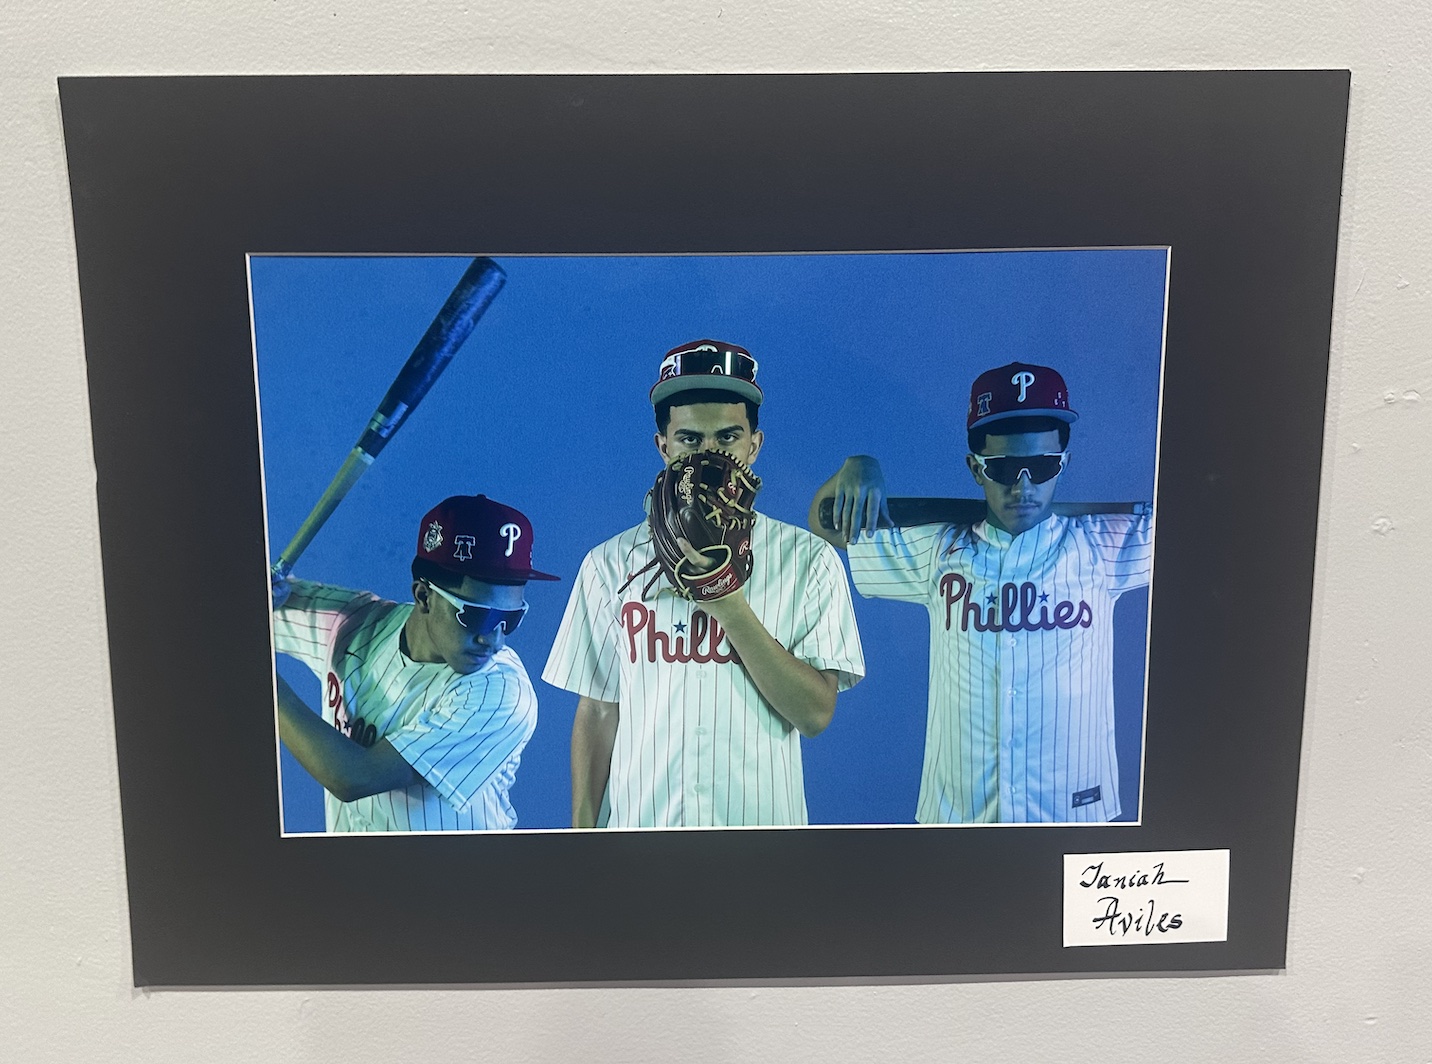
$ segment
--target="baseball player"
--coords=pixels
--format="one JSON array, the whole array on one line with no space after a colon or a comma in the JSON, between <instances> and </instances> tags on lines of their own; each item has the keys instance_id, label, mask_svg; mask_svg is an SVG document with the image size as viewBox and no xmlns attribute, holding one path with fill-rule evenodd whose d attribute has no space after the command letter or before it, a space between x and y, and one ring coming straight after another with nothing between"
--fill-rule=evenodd
<instances>
[{"instance_id":1,"label":"baseball player","mask_svg":"<svg viewBox=\"0 0 1432 1064\"><path fill-rule=\"evenodd\" d=\"M517 821L509 796L522 751L534 731L537 711L535 692L520 658L505 642L525 616L524 583L558 578L531 568L532 526L521 512L480 495L446 498L423 517L412 567L412 603L398 604L364 593L293 578L275 586L274 637L276 651L301 659L323 682L321 719L279 678L279 736L299 762L324 788L328 832L511 829Z\"/></svg>"},{"instance_id":2,"label":"baseball player","mask_svg":"<svg viewBox=\"0 0 1432 1064\"><path fill-rule=\"evenodd\" d=\"M929 701L924 763L915 819L922 823L1057 822L1108 821L1119 815L1113 686L1113 609L1120 594L1149 583L1152 557L1151 506L1138 503L1133 512L1064 516L1054 510L1053 496L1069 455L1070 426L1076 418L1062 375L1049 367L1014 363L979 375L970 391L967 467L984 494L984 513L968 523L887 528L884 479L876 459L854 456L819 491L812 506L812 528L822 498L834 497L837 531L826 538L848 548L852 576L862 595L925 603L931 622Z\"/></svg>"},{"instance_id":3,"label":"baseball player","mask_svg":"<svg viewBox=\"0 0 1432 1064\"><path fill-rule=\"evenodd\" d=\"M572 737L573 826L650 827L795 825L807 823L800 738L819 734L832 720L837 694L863 676L864 664L846 577L835 550L804 530L756 513L749 538L750 573L742 588L699 603L681 596L658 568L651 527L646 521L597 546L584 558L542 678L579 696ZM757 416L763 394L756 382L757 363L744 348L704 339L668 352L649 396L656 412L656 448L664 463L719 449L749 467L764 444ZM687 544L685 549L697 568L705 563Z\"/></svg>"}]
</instances>

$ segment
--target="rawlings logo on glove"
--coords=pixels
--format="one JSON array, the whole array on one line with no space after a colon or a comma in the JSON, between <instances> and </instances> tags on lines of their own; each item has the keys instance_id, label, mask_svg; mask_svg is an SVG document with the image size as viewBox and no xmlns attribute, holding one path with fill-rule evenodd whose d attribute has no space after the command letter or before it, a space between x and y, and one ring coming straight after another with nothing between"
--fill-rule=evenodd
<instances>
[{"instance_id":1,"label":"rawlings logo on glove","mask_svg":"<svg viewBox=\"0 0 1432 1064\"><path fill-rule=\"evenodd\" d=\"M679 594L694 601L709 601L732 593L744 585L752 571L751 534L755 518L753 503L762 481L743 463L724 451L709 451L680 456L658 475L653 491L649 520L658 565ZM688 558L678 541L684 539L703 557L704 567Z\"/></svg>"}]
</instances>

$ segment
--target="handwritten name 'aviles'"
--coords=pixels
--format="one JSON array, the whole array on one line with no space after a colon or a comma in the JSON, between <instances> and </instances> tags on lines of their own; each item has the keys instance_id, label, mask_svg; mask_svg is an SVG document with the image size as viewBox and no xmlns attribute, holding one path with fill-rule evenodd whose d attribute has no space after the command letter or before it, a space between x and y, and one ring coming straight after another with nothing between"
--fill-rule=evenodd
<instances>
[{"instance_id":1,"label":"handwritten name 'aviles'","mask_svg":"<svg viewBox=\"0 0 1432 1064\"><path fill-rule=\"evenodd\" d=\"M1148 937L1177 930L1183 923L1182 913L1170 911L1160 906L1156 898L1151 897L1130 908L1119 895L1109 894L1097 899L1101 907L1091 921L1097 931L1107 931L1110 936L1117 939L1138 933ZM1162 885L1187 883L1188 879L1174 879L1167 876L1163 862L1158 862L1149 870L1135 869L1131 872L1120 874L1107 874L1102 861L1085 868L1078 883L1079 887L1100 891L1154 888Z\"/></svg>"}]
</instances>

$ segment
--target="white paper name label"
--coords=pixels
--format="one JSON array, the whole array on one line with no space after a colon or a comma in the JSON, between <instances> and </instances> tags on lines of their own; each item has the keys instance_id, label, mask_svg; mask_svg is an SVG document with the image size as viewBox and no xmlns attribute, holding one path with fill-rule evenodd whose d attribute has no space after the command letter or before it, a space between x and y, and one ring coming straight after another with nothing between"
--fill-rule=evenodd
<instances>
[{"instance_id":1,"label":"white paper name label","mask_svg":"<svg viewBox=\"0 0 1432 1064\"><path fill-rule=\"evenodd\" d=\"M1202 850L1064 855L1063 946L1122 945L1226 940L1230 850Z\"/></svg>"}]
</instances>

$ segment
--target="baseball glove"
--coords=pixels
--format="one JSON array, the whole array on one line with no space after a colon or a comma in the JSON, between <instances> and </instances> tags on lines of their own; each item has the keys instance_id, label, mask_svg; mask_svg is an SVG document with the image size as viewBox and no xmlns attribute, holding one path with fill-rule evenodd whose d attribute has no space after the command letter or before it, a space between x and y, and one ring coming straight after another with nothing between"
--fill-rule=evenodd
<instances>
[{"instance_id":1,"label":"baseball glove","mask_svg":"<svg viewBox=\"0 0 1432 1064\"><path fill-rule=\"evenodd\" d=\"M743 463L724 451L706 451L679 457L658 475L653 491L649 519L658 565L680 595L699 602L721 598L741 588L752 573L751 536L755 518L753 503L762 481ZM677 541L684 538L712 564L704 571L689 561Z\"/></svg>"}]
</instances>

